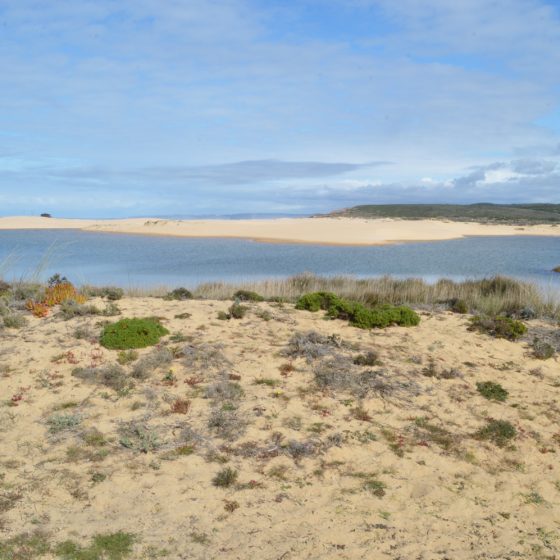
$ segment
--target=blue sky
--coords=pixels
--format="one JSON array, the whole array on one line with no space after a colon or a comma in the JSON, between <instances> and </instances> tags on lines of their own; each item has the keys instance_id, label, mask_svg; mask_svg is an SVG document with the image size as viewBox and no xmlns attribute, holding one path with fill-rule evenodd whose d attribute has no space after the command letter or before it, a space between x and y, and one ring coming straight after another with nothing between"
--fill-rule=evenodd
<instances>
[{"instance_id":1,"label":"blue sky","mask_svg":"<svg viewBox=\"0 0 560 560\"><path fill-rule=\"evenodd\" d=\"M313 213L364 203L419 202L560 202L560 1L520 0L69 0L0 0L0 215L50 213L60 216L100 217L250 213Z\"/></svg>"}]
</instances>

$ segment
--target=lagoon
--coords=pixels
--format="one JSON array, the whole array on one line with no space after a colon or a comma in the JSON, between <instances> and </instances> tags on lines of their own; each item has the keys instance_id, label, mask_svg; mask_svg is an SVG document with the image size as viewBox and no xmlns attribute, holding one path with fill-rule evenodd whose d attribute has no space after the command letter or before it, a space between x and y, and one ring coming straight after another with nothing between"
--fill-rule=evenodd
<instances>
[{"instance_id":1,"label":"lagoon","mask_svg":"<svg viewBox=\"0 0 560 560\"><path fill-rule=\"evenodd\" d=\"M146 288L158 286L180 286L193 287L203 282L216 281L234 282L285 277L304 272L311 272L321 275L352 275L358 277L390 275L397 277L417 277L431 282L443 277L454 279L477 278L499 274L536 282L541 285L560 289L560 275L550 271L560 264L560 239L553 237L510 236L506 237L471 237L446 241L421 242L365 247L275 243L266 243L236 239L183 238L87 232L79 230L0 230L0 276L7 280L32 279L44 280L56 272L63 274L76 284L115 285L127 288Z\"/></svg>"}]
</instances>

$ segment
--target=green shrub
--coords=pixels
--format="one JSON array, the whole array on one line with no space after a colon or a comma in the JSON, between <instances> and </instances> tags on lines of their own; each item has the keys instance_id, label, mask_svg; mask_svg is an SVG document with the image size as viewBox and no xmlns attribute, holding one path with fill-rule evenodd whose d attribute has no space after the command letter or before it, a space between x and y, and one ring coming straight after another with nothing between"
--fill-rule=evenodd
<instances>
[{"instance_id":1,"label":"green shrub","mask_svg":"<svg viewBox=\"0 0 560 560\"><path fill-rule=\"evenodd\" d=\"M516 428L508 421L491 419L487 421L487 425L474 434L477 439L490 441L500 447L506 446L512 438L513 439L516 435Z\"/></svg>"},{"instance_id":2,"label":"green shrub","mask_svg":"<svg viewBox=\"0 0 560 560\"><path fill-rule=\"evenodd\" d=\"M389 304L379 305L369 308L358 302L343 299L330 292L314 292L300 297L296 303L296 309L306 310L314 312L321 309L327 311L327 316L333 319L347 320L354 326L365 329L378 328L384 328L393 324L401 326L414 326L419 324L420 318L418 314L406 306L394 306Z\"/></svg>"},{"instance_id":3,"label":"green shrub","mask_svg":"<svg viewBox=\"0 0 560 560\"><path fill-rule=\"evenodd\" d=\"M471 319L469 330L481 332L497 338L502 338L513 341L518 339L524 335L527 331L526 325L520 321L504 316L489 317L481 316L476 316Z\"/></svg>"},{"instance_id":4,"label":"green shrub","mask_svg":"<svg viewBox=\"0 0 560 560\"><path fill-rule=\"evenodd\" d=\"M478 392L485 398L489 400L493 400L503 402L507 399L508 395L508 391L503 388L500 384L489 381L485 382L478 382L476 385Z\"/></svg>"},{"instance_id":5,"label":"green shrub","mask_svg":"<svg viewBox=\"0 0 560 560\"><path fill-rule=\"evenodd\" d=\"M187 289L183 287L181 287L173 290L164 296L164 299L169 300L177 300L182 301L194 298L192 292Z\"/></svg>"},{"instance_id":6,"label":"green shrub","mask_svg":"<svg viewBox=\"0 0 560 560\"><path fill-rule=\"evenodd\" d=\"M256 292L247 290L238 290L233 295L234 299L241 301L248 301L259 302L264 301L264 298Z\"/></svg>"},{"instance_id":7,"label":"green shrub","mask_svg":"<svg viewBox=\"0 0 560 560\"><path fill-rule=\"evenodd\" d=\"M313 293L305 294L298 299L295 306L296 309L314 312L321 310L327 310L332 306L342 301L340 298L333 293L329 292L315 292Z\"/></svg>"},{"instance_id":8,"label":"green shrub","mask_svg":"<svg viewBox=\"0 0 560 560\"><path fill-rule=\"evenodd\" d=\"M169 331L154 319L127 318L105 326L100 339L101 345L109 349L117 349L121 350L141 348L157 344L162 336L169 334Z\"/></svg>"},{"instance_id":9,"label":"green shrub","mask_svg":"<svg viewBox=\"0 0 560 560\"><path fill-rule=\"evenodd\" d=\"M461 314L465 314L469 312L469 307L467 303L463 300L461 299L453 299L449 301L449 309L455 313Z\"/></svg>"},{"instance_id":10,"label":"green shrub","mask_svg":"<svg viewBox=\"0 0 560 560\"><path fill-rule=\"evenodd\" d=\"M227 467L218 472L215 476L212 481L213 485L219 487L229 487L235 483L238 477L238 471L230 467Z\"/></svg>"},{"instance_id":11,"label":"green shrub","mask_svg":"<svg viewBox=\"0 0 560 560\"><path fill-rule=\"evenodd\" d=\"M248 307L237 303L233 303L228 310L228 314L230 318L239 319L243 318L246 314L249 309Z\"/></svg>"}]
</instances>

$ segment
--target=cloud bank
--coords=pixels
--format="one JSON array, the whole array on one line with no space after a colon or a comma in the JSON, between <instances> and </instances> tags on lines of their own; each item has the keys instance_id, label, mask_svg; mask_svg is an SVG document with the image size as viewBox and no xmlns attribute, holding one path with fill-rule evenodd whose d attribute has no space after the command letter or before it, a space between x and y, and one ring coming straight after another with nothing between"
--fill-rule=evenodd
<instances>
[{"instance_id":1,"label":"cloud bank","mask_svg":"<svg viewBox=\"0 0 560 560\"><path fill-rule=\"evenodd\" d=\"M50 212L71 216L112 216L161 213L317 212L360 203L407 202L559 201L560 121L560 13L554 5L540 0L458 0L454 3L443 0L289 0L281 3L252 0L175 0L163 3L155 0L62 0L52 4L28 0L6 0L0 4L0 214Z\"/></svg>"}]
</instances>

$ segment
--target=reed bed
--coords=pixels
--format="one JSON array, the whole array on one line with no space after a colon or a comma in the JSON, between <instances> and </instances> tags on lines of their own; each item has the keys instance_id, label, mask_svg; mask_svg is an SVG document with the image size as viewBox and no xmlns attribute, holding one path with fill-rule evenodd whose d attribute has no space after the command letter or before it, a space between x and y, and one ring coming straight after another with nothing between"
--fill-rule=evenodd
<instances>
[{"instance_id":1,"label":"reed bed","mask_svg":"<svg viewBox=\"0 0 560 560\"><path fill-rule=\"evenodd\" d=\"M432 284L418 278L399 279L388 276L363 279L347 276L320 277L309 272L283 279L273 279L235 283L219 282L203 283L192 290L194 297L200 299L223 300L233 299L238 290L255 291L266 299L293 302L303 294L318 291L333 292L342 297L369 305L384 303L422 307L432 307L451 304L459 300L465 303L471 312L489 315L526 313L531 316L560 320L560 293L551 289L547 290L537 285L503 276L457 282L447 279L442 279ZM127 297L162 297L171 290L164 285L153 288L132 287L124 290ZM12 286L13 292L26 292L24 282Z\"/></svg>"},{"instance_id":2,"label":"reed bed","mask_svg":"<svg viewBox=\"0 0 560 560\"><path fill-rule=\"evenodd\" d=\"M457 282L447 279L442 279L432 284L418 278L398 279L388 276L375 278L359 279L349 276L322 277L309 273L305 273L287 278L235 283L219 282L204 283L192 290L194 297L204 299L223 300L232 299L236 291L241 290L253 291L270 300L279 299L292 303L303 294L316 291L326 291L333 292L342 297L371 305L378 303L404 304L414 306L425 306L430 307L449 303L458 300L464 301L471 311L484 314L493 315L525 311L539 317L560 319L560 293L544 289L534 284L502 276ZM148 295L153 296L163 296L167 290L161 287L156 290L135 289L127 291L127 295L134 296Z\"/></svg>"}]
</instances>

